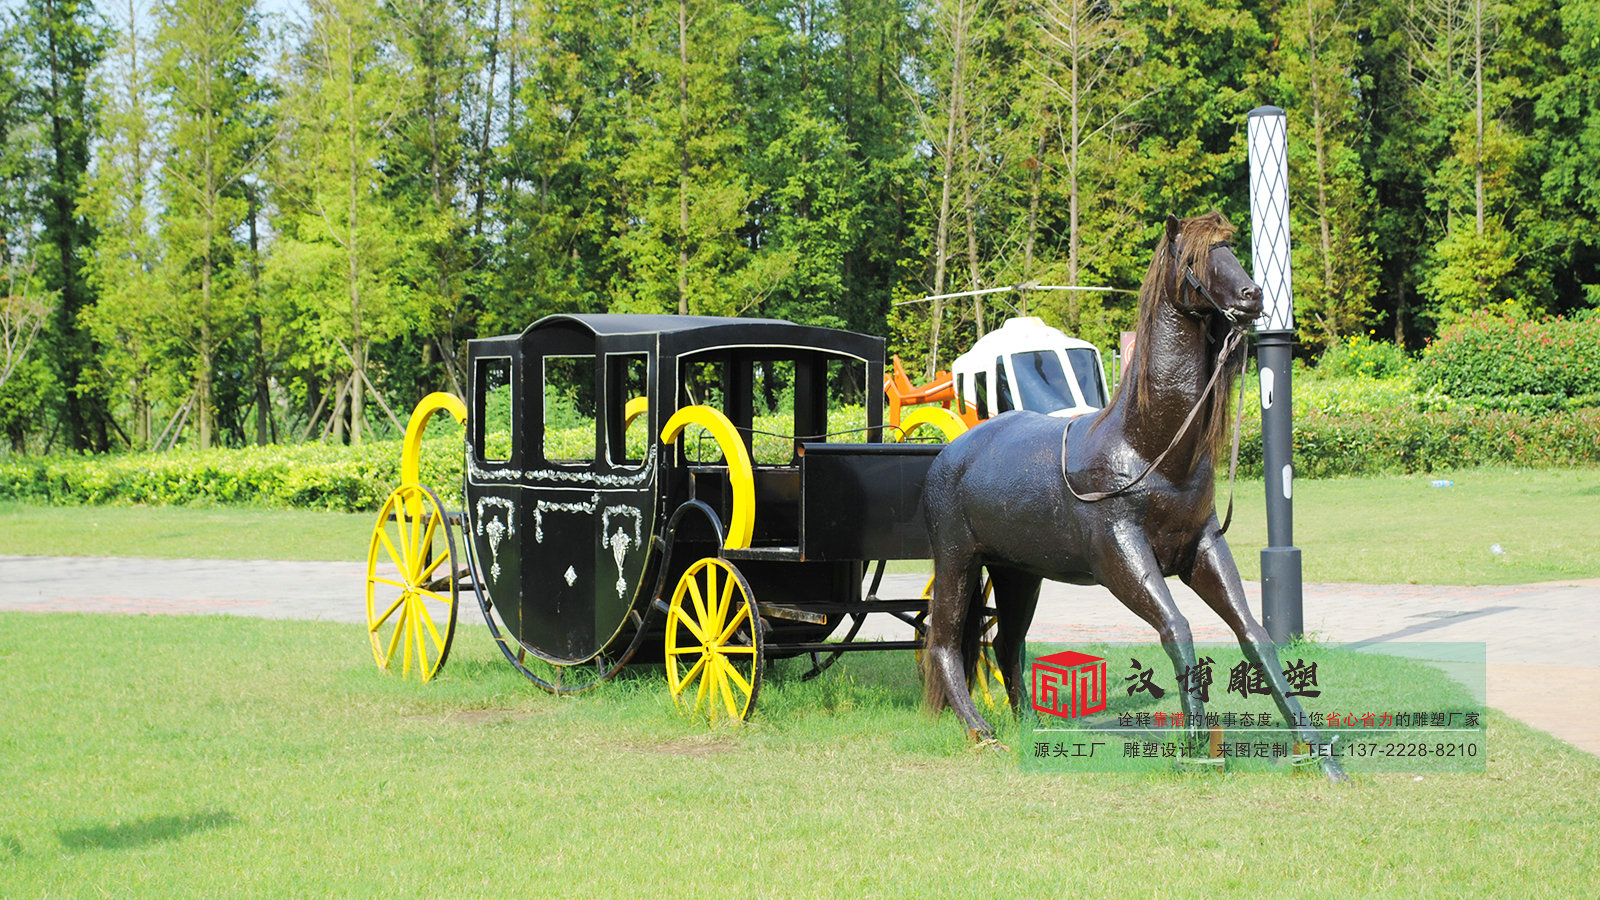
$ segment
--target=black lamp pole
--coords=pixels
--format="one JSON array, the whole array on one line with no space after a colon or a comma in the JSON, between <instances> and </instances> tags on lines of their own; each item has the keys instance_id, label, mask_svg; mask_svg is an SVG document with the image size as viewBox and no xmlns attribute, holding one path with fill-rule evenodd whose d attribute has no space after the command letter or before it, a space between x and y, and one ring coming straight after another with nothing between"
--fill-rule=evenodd
<instances>
[{"instance_id":1,"label":"black lamp pole","mask_svg":"<svg viewBox=\"0 0 1600 900\"><path fill-rule=\"evenodd\" d=\"M1262 620L1271 640L1283 643L1304 633L1301 551L1293 545L1293 436L1291 375L1294 340L1289 224L1286 115L1280 107L1264 106L1252 110L1247 117L1251 196L1253 278L1265 294L1263 315L1257 322L1268 544L1261 552Z\"/></svg>"}]
</instances>

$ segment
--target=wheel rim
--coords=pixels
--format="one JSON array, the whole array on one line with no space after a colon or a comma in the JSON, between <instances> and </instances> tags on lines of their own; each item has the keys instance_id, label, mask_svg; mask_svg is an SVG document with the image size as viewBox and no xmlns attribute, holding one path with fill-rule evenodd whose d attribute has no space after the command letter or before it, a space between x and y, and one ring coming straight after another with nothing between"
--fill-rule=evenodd
<instances>
[{"instance_id":1,"label":"wheel rim","mask_svg":"<svg viewBox=\"0 0 1600 900\"><path fill-rule=\"evenodd\" d=\"M665 641L665 663L671 694L679 707L715 721L720 718L741 721L749 717L759 691L763 655L758 616L747 582L737 570L719 558L705 558L692 565L678 581L668 612Z\"/></svg>"},{"instance_id":2,"label":"wheel rim","mask_svg":"<svg viewBox=\"0 0 1600 900\"><path fill-rule=\"evenodd\" d=\"M450 524L435 494L420 485L406 484L392 492L380 512L369 544L366 587L367 627L375 661L380 668L393 672L398 657L400 674L408 679L414 673L425 683L445 664L454 634L458 601L456 547Z\"/></svg>"}]
</instances>

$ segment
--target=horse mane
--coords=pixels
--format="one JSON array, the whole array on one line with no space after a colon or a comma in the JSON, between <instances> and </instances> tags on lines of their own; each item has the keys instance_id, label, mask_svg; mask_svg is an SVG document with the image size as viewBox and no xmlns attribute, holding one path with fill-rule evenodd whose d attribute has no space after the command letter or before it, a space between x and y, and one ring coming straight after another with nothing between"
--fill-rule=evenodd
<instances>
[{"instance_id":1,"label":"horse mane","mask_svg":"<svg viewBox=\"0 0 1600 900\"><path fill-rule=\"evenodd\" d=\"M1209 289L1208 253L1215 243L1230 241L1238 230L1219 211L1179 220L1179 236L1183 250L1181 258L1173 253L1164 229L1139 291L1139 303L1132 368L1119 382L1109 405L1127 404L1126 414L1132 417L1148 406L1151 378L1151 354L1144 352L1154 328L1160 304L1169 285L1177 285L1185 268L1192 269L1202 284ZM1208 400L1201 427L1201 440L1196 443L1190 470L1208 453L1220 453L1227 433L1231 377L1243 371L1247 356L1242 348L1222 363L1230 370ZM1230 327L1224 318L1213 316L1207 325L1207 349L1220 346ZM1210 377L1209 367L1201 377Z\"/></svg>"}]
</instances>

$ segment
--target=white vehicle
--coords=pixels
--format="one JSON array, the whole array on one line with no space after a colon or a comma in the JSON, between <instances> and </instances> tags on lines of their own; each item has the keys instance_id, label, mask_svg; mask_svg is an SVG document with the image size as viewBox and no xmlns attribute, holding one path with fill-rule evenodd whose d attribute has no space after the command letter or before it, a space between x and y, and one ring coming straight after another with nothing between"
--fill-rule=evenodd
<instances>
[{"instance_id":1,"label":"white vehicle","mask_svg":"<svg viewBox=\"0 0 1600 900\"><path fill-rule=\"evenodd\" d=\"M1108 405L1109 391L1100 352L1093 344L1072 337L1032 316L1011 318L1002 327L983 336L951 365L957 398L981 420L1012 409L1026 409L1058 417L1074 417L1094 412Z\"/></svg>"}]
</instances>

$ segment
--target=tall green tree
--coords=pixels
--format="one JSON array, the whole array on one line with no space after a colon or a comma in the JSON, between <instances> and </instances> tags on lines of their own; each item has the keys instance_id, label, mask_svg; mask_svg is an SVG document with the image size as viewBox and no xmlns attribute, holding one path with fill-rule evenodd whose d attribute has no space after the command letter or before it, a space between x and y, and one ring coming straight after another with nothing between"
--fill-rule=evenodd
<instances>
[{"instance_id":1,"label":"tall green tree","mask_svg":"<svg viewBox=\"0 0 1600 900\"><path fill-rule=\"evenodd\" d=\"M133 0L115 8L116 44L93 80L93 96L101 112L99 138L95 145L93 170L83 199L83 209L97 236L85 271L99 299L85 317L102 350L100 362L111 384L125 394L134 444L147 447L152 438L153 396L170 401L167 369L176 361L160 315L168 296L155 284L160 255L157 213L160 206L156 183L160 149L157 90L154 83L155 55L149 40L148 6ZM181 377L183 397L190 392L189 378Z\"/></svg>"},{"instance_id":2,"label":"tall green tree","mask_svg":"<svg viewBox=\"0 0 1600 900\"><path fill-rule=\"evenodd\" d=\"M47 290L60 297L44 340L61 392L61 424L67 444L75 450L108 450L114 428L107 385L97 366L102 351L84 322L84 313L94 305L95 295L85 273L86 257L94 242L94 230L78 207L90 164L90 140L96 126L96 111L88 91L88 78L106 50L107 37L104 25L90 4L75 0L28 0L20 22L25 48L24 64L34 108L43 130L43 155L40 188L41 199L36 266Z\"/></svg>"},{"instance_id":3,"label":"tall green tree","mask_svg":"<svg viewBox=\"0 0 1600 900\"><path fill-rule=\"evenodd\" d=\"M407 334L432 317L402 274L415 266L416 241L403 210L398 209L386 190L387 170L398 121L406 113L405 94L374 6L357 0L311 0L309 21L287 77L283 149L279 165L279 240L267 273L274 288L300 311L300 368L328 379L334 399L331 423L336 439L360 443L367 426L367 398L381 398L371 377L373 344Z\"/></svg>"},{"instance_id":4,"label":"tall green tree","mask_svg":"<svg viewBox=\"0 0 1600 900\"><path fill-rule=\"evenodd\" d=\"M1290 176L1297 198L1291 209L1296 235L1295 287L1296 319L1303 340L1315 347L1361 331L1371 317L1376 268L1370 241L1371 190L1360 157L1364 139L1359 93L1350 87L1359 83L1358 10L1345 0L1293 0L1279 7L1275 19L1281 42L1272 59L1278 71L1278 102L1297 114L1290 130Z\"/></svg>"},{"instance_id":5,"label":"tall green tree","mask_svg":"<svg viewBox=\"0 0 1600 900\"><path fill-rule=\"evenodd\" d=\"M169 140L161 169L163 266L168 292L174 303L164 306L166 329L190 351L193 369L193 400L199 447L208 449L217 438L216 379L225 346L235 339L243 322L248 283L240 258L246 251L239 239L249 210L242 187L261 161L251 155L262 148L253 131L257 118L250 111L261 50L259 23L254 0L164 0L157 7L158 84L164 97Z\"/></svg>"}]
</instances>

